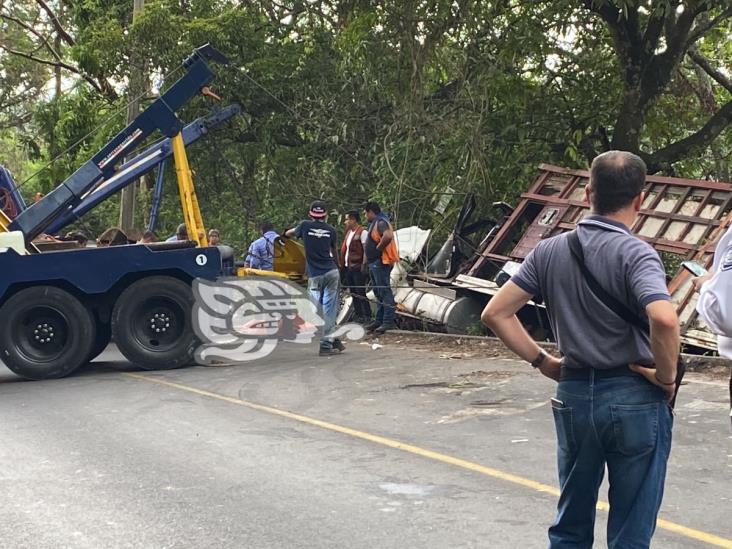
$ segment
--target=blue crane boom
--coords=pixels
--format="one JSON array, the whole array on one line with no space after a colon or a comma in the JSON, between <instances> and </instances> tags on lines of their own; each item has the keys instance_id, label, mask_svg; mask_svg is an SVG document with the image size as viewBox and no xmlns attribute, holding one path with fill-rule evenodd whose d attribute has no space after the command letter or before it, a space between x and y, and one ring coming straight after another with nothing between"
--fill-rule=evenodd
<instances>
[{"instance_id":1,"label":"blue crane boom","mask_svg":"<svg viewBox=\"0 0 732 549\"><path fill-rule=\"evenodd\" d=\"M26 204L19 192L17 187L9 170L0 165L0 209L11 219L17 216L18 213L27 208Z\"/></svg>"},{"instance_id":2,"label":"blue crane boom","mask_svg":"<svg viewBox=\"0 0 732 549\"><path fill-rule=\"evenodd\" d=\"M177 110L209 84L215 76L206 60L228 63L226 57L208 44L195 50L183 63L186 73L164 93L146 108L138 117L116 136L95 155L55 189L16 217L9 226L9 231L21 231L27 243L31 242L34 238L47 230L50 225L70 207L78 205L89 191L93 189L100 181L112 178L117 164L144 139L157 130L169 138L176 137L184 126L175 114Z\"/></svg>"},{"instance_id":3,"label":"blue crane boom","mask_svg":"<svg viewBox=\"0 0 732 549\"><path fill-rule=\"evenodd\" d=\"M99 204L139 178L157 167L162 171L164 163L173 156L171 138L165 138L155 143L133 158L122 164L117 172L109 178L100 182L90 191L83 198L75 207L69 208L47 227L45 231L51 234L55 234L84 215ZM185 126L181 132L184 143L187 146L194 143L206 135L213 128L237 115L241 110L239 105L234 104L223 108L206 117L200 118Z\"/></svg>"}]
</instances>

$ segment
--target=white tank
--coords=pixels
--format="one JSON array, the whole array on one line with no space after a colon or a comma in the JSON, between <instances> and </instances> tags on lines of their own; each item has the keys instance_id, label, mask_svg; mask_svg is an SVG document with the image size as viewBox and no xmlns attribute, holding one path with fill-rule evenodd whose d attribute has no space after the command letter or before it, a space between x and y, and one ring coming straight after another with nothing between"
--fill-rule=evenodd
<instances>
[{"instance_id":1,"label":"white tank","mask_svg":"<svg viewBox=\"0 0 732 549\"><path fill-rule=\"evenodd\" d=\"M433 293L428 290L417 288L411 288L402 300L398 302L403 309L410 314L430 320L436 323L445 325L447 332L458 334L465 333L472 326L479 322L483 306L479 300L469 297L449 297Z\"/></svg>"}]
</instances>

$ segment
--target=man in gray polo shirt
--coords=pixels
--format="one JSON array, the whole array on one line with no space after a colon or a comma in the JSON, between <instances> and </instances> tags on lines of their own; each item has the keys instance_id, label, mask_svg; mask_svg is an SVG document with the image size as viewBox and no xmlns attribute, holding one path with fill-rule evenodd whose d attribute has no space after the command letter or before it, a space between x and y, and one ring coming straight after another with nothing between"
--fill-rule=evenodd
<instances>
[{"instance_id":1,"label":"man in gray polo shirt","mask_svg":"<svg viewBox=\"0 0 732 549\"><path fill-rule=\"evenodd\" d=\"M484 310L482 319L509 348L559 384L552 406L558 442L558 468L561 491L556 521L549 530L551 549L592 547L596 503L606 464L610 487L609 495L608 544L610 548L649 547L662 497L671 439L672 415L668 402L674 396L679 340L678 320L667 290L663 265L652 247L629 233L643 201L646 166L640 158L627 152L608 151L593 160L587 194L593 213L580 222L576 232L583 251L586 267L604 290L642 318L648 317L650 335L619 317L589 287L570 250L567 233L541 242L523 263L519 272L493 297ZM549 356L531 339L515 315L532 297L543 296L562 359Z\"/></svg>"}]
</instances>

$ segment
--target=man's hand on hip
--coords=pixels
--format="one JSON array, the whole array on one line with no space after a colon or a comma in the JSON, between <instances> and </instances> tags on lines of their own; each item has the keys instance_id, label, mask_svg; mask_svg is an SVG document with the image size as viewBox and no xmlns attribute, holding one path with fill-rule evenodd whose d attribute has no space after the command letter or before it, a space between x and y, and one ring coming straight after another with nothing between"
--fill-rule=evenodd
<instances>
[{"instance_id":1,"label":"man's hand on hip","mask_svg":"<svg viewBox=\"0 0 732 549\"><path fill-rule=\"evenodd\" d=\"M553 356L549 355L543 360L541 365L537 369L545 376L558 382L560 378L561 364L562 366L561 360Z\"/></svg>"},{"instance_id":2,"label":"man's hand on hip","mask_svg":"<svg viewBox=\"0 0 732 549\"><path fill-rule=\"evenodd\" d=\"M645 377L647 381L657 386L663 390L667 401L671 402L676 392L676 385L675 380L671 381L663 379L659 379L656 374L657 370L654 368L650 368L636 364L632 364L628 367L633 371Z\"/></svg>"}]
</instances>

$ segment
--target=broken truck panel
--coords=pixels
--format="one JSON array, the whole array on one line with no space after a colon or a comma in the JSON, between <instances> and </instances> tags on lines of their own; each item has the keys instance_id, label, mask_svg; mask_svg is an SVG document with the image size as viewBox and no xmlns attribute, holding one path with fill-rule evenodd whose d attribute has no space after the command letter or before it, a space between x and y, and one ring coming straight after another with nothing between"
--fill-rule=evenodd
<instances>
[{"instance_id":1,"label":"broken truck panel","mask_svg":"<svg viewBox=\"0 0 732 549\"><path fill-rule=\"evenodd\" d=\"M654 246L658 251L676 254L686 259L693 258L729 221L732 204L732 185L726 183L654 176L648 176L645 199L639 217L632 229L634 233ZM549 165L541 165L539 175L529 191L521 195L520 203L496 236L482 252L482 256L471 268L467 275L478 276L490 261L522 260L541 240L573 229L589 210L589 206L585 201L585 188L589 180L589 172L562 168Z\"/></svg>"},{"instance_id":2,"label":"broken truck panel","mask_svg":"<svg viewBox=\"0 0 732 549\"><path fill-rule=\"evenodd\" d=\"M465 259L465 255L461 249L462 242L460 238L463 230L466 224L470 218L476 206L476 201L473 193L469 193L466 197L462 205L455 224L452 231L436 254L430 260L426 267L425 272L435 277L439 277L447 279L453 276Z\"/></svg>"},{"instance_id":3,"label":"broken truck panel","mask_svg":"<svg viewBox=\"0 0 732 549\"><path fill-rule=\"evenodd\" d=\"M732 185L727 183L655 176L647 176L646 196L638 218L632 229L634 233L652 245L659 253L674 254L678 260L693 259L707 267L711 266L715 244L732 220ZM585 200L585 189L589 181L589 172L542 164L539 168L539 175L528 191L522 195L517 207L466 273L472 279L493 279L507 261L522 261L541 240L572 230L589 211L589 205ZM668 285L680 316L684 343L706 349L716 349L716 339L698 317L695 310L696 297L691 284L691 277L683 268L679 270ZM489 293L493 290L483 289L482 293Z\"/></svg>"},{"instance_id":4,"label":"broken truck panel","mask_svg":"<svg viewBox=\"0 0 732 549\"><path fill-rule=\"evenodd\" d=\"M480 255L480 251L491 241L503 222L512 213L513 208L504 202L495 202L489 214L493 215L480 216L477 207L477 203L473 193L467 193L455 223L453 229L437 252L429 257L424 272L409 272L409 278L423 280L439 285L450 285L457 275L466 273Z\"/></svg>"},{"instance_id":5,"label":"broken truck panel","mask_svg":"<svg viewBox=\"0 0 732 549\"><path fill-rule=\"evenodd\" d=\"M432 233L430 229L426 230L422 229L417 226L412 226L400 229L394 232L395 240L397 244L398 253L400 258L412 264L418 261Z\"/></svg>"},{"instance_id":6,"label":"broken truck panel","mask_svg":"<svg viewBox=\"0 0 732 549\"><path fill-rule=\"evenodd\" d=\"M449 333L465 333L480 327L480 314L488 298L464 292L459 293L452 289L456 275L464 272L472 265L482 249L495 233L499 223L491 217L479 216L476 199L472 193L468 193L464 200L452 231L439 250L426 264L425 272L417 273L407 272L401 264L392 272L392 282L398 315L434 326L438 326ZM403 249L403 238L399 238L400 232L416 229L410 228L397 231L400 258L410 259ZM505 203L495 203L494 208L505 216L513 210Z\"/></svg>"},{"instance_id":7,"label":"broken truck panel","mask_svg":"<svg viewBox=\"0 0 732 549\"><path fill-rule=\"evenodd\" d=\"M483 237L489 230L497 225L497 221L491 217L480 217L474 220L477 204L474 193L468 193L464 200L452 231L439 250L431 259L426 268L426 273L436 278L451 279L459 272L464 271L475 259L481 240L477 240L477 237Z\"/></svg>"}]
</instances>

